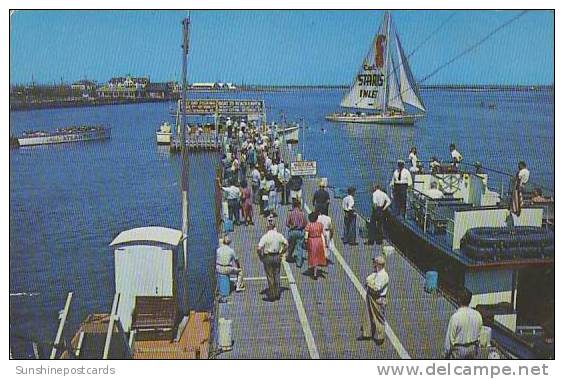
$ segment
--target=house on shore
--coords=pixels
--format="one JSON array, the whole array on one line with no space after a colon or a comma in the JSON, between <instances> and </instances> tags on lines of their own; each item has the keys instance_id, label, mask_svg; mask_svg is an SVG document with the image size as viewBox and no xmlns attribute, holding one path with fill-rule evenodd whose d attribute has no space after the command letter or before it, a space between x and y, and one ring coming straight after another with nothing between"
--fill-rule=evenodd
<instances>
[{"instance_id":1,"label":"house on shore","mask_svg":"<svg viewBox=\"0 0 564 379\"><path fill-rule=\"evenodd\" d=\"M147 88L150 84L149 78L142 77L136 78L129 75L125 77L115 77L110 79L107 84L100 87L96 90L97 96L101 98L128 99L138 99L147 97Z\"/></svg>"}]
</instances>

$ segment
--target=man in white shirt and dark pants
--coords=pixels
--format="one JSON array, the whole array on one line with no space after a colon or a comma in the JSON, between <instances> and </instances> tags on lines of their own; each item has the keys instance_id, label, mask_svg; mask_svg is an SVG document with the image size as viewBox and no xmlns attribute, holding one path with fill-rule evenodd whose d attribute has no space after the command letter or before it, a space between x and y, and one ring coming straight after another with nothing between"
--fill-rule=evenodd
<instances>
[{"instance_id":1,"label":"man in white shirt and dark pants","mask_svg":"<svg viewBox=\"0 0 564 379\"><path fill-rule=\"evenodd\" d=\"M398 160L397 164L397 168L394 172L390 185L393 191L394 206L397 214L399 214L403 217L405 217L406 210L407 196L408 187L412 187L412 178L411 174L405 167L405 162L402 160Z\"/></svg>"},{"instance_id":2,"label":"man in white shirt and dark pants","mask_svg":"<svg viewBox=\"0 0 564 379\"><path fill-rule=\"evenodd\" d=\"M483 324L481 314L477 311L469 307L473 295L468 290L463 289L460 296L460 306L456 312L452 315L449 322L445 339L444 348L445 358L450 359L473 359L477 358L479 342L480 332Z\"/></svg>"},{"instance_id":3,"label":"man in white shirt and dark pants","mask_svg":"<svg viewBox=\"0 0 564 379\"><path fill-rule=\"evenodd\" d=\"M258 255L264 266L268 284L268 288L266 292L266 298L263 298L264 301L272 302L280 299L280 269L282 257L286 252L288 246L288 242L284 236L276 230L274 218L271 216L267 217L268 230L261 238L258 245L257 250Z\"/></svg>"},{"instance_id":4,"label":"man in white shirt and dark pants","mask_svg":"<svg viewBox=\"0 0 564 379\"><path fill-rule=\"evenodd\" d=\"M458 169L459 165L461 162L463 158L456 148L455 144L453 143L451 144L450 144L449 148L451 155L453 167L454 169Z\"/></svg>"},{"instance_id":5,"label":"man in white shirt and dark pants","mask_svg":"<svg viewBox=\"0 0 564 379\"><path fill-rule=\"evenodd\" d=\"M239 214L240 204L241 192L239 188L232 181L229 187L225 187L221 186L221 182L218 177L218 183L225 194L228 205L228 216L230 220L232 220L235 225L240 225L240 212Z\"/></svg>"},{"instance_id":6,"label":"man in white shirt and dark pants","mask_svg":"<svg viewBox=\"0 0 564 379\"><path fill-rule=\"evenodd\" d=\"M518 171L517 178L519 185L519 189L523 192L530 192L528 184L530 175L530 171L527 169L527 165L524 161L520 161L518 164Z\"/></svg>"},{"instance_id":7,"label":"man in white shirt and dark pants","mask_svg":"<svg viewBox=\"0 0 564 379\"><path fill-rule=\"evenodd\" d=\"M391 204L391 200L386 193L382 191L380 185L375 185L373 194L372 195L372 209L369 228L367 245L372 245L376 242L380 246L383 240L383 224L386 210L388 209ZM408 173L409 176L412 175Z\"/></svg>"},{"instance_id":8,"label":"man in white shirt and dark pants","mask_svg":"<svg viewBox=\"0 0 564 379\"><path fill-rule=\"evenodd\" d=\"M347 196L343 198L342 206L344 213L344 233L343 242L344 244L357 245L356 238L356 219L357 215L354 207L355 205L354 197L356 190L354 187L349 187L347 190Z\"/></svg>"},{"instance_id":9,"label":"man in white shirt and dark pants","mask_svg":"<svg viewBox=\"0 0 564 379\"><path fill-rule=\"evenodd\" d=\"M360 341L373 339L377 345L383 345L385 338L385 310L387 302L387 295L388 291L389 277L385 269L385 260L383 256L379 256L374 259L374 272L366 278L366 304L367 308L365 312L362 312L361 329L361 336L356 339Z\"/></svg>"}]
</instances>

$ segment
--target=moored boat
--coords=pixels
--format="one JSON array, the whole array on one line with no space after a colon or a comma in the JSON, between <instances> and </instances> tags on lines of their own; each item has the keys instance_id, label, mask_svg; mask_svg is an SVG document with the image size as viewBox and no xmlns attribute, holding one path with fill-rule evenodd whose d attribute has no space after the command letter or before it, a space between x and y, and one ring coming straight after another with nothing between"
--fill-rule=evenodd
<instances>
[{"instance_id":1,"label":"moored boat","mask_svg":"<svg viewBox=\"0 0 564 379\"><path fill-rule=\"evenodd\" d=\"M518 209L511 209L510 184L497 192L490 189L488 183L502 183L482 171L460 169L442 172L416 173L412 190L408 194L405 218L397 210L389 213L385 227L389 237L422 271L438 271L441 288L455 297L459 289L466 288L474 294L471 306L493 310L489 322L516 335L522 328L539 327L553 314L547 308L554 303L554 292L549 289L554 287L554 233L550 219L552 203L523 202ZM427 195L432 183L436 183L445 196L439 199ZM542 291L535 291L530 288L531 283L538 283Z\"/></svg>"},{"instance_id":2,"label":"moored boat","mask_svg":"<svg viewBox=\"0 0 564 379\"><path fill-rule=\"evenodd\" d=\"M290 125L283 129L278 130L278 133L283 139L286 143L297 143L299 140L299 133L300 127L297 125L294 126Z\"/></svg>"},{"instance_id":3,"label":"moored boat","mask_svg":"<svg viewBox=\"0 0 564 379\"><path fill-rule=\"evenodd\" d=\"M30 131L24 132L21 136L17 137L17 142L20 147L40 145L87 141L109 139L111 136L111 128L100 126L75 126L77 127L57 128L54 132L40 131Z\"/></svg>"},{"instance_id":4,"label":"moored boat","mask_svg":"<svg viewBox=\"0 0 564 379\"><path fill-rule=\"evenodd\" d=\"M171 125L166 121L161 124L159 128L156 132L156 136L157 144L164 145L168 145L171 143L172 135Z\"/></svg>"}]
</instances>

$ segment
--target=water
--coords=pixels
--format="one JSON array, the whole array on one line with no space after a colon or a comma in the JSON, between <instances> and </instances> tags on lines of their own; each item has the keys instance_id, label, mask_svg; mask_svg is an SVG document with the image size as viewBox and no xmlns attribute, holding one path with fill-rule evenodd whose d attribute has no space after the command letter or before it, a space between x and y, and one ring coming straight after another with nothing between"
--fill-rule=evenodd
<instances>
[{"instance_id":1,"label":"water","mask_svg":"<svg viewBox=\"0 0 564 379\"><path fill-rule=\"evenodd\" d=\"M52 339L55 334L58 312L63 307L67 291L74 291L75 297L71 323L75 325L90 312L107 312L111 307L114 291L113 253L108 245L118 232L134 227L156 225L180 229L179 157L170 155L167 148L156 146L154 133L160 122L167 118L170 104L156 103L85 108L42 110L11 113L10 134L18 134L27 129L53 130L57 127L83 123L112 126L112 138L108 141L10 150L10 324L14 333L32 335L40 339ZM304 158L317 160L319 175L329 177L330 184L338 187L357 186L357 200L363 213L368 211L370 186L375 182L387 185L397 158L407 158L409 146L417 146L420 158L426 160L435 155L445 160L449 157L448 145L454 141L468 163L479 160L484 166L513 173L519 160L526 160L531 171L531 180L547 188L554 189L554 104L552 91L520 92L472 92L424 91L423 97L429 112L415 127L396 127L331 124L323 120L326 114L335 111L343 90L302 90L290 92L229 94L234 98L264 99L268 108L267 119L279 121L282 111L288 120L304 119ZM211 153L191 155L190 200L190 306L194 309L210 309L215 281L213 273L216 232L213 225L213 169L218 157ZM497 104L496 110L480 107L481 101ZM198 94L197 97L226 97L225 94Z\"/></svg>"}]
</instances>

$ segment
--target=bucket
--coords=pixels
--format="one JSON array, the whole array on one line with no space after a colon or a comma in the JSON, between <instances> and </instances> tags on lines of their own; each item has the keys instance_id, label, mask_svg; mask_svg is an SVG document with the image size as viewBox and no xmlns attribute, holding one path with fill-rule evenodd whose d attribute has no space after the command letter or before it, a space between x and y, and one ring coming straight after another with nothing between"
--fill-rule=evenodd
<instances>
[{"instance_id":1,"label":"bucket","mask_svg":"<svg viewBox=\"0 0 564 379\"><path fill-rule=\"evenodd\" d=\"M230 279L229 275L222 274L218 274L218 284L219 292L220 296L225 297L229 296L230 294Z\"/></svg>"},{"instance_id":2,"label":"bucket","mask_svg":"<svg viewBox=\"0 0 564 379\"><path fill-rule=\"evenodd\" d=\"M219 348L223 351L231 351L233 343L232 340L232 320L225 319L221 317L218 322L218 336L219 336L218 340Z\"/></svg>"},{"instance_id":3,"label":"bucket","mask_svg":"<svg viewBox=\"0 0 564 379\"><path fill-rule=\"evenodd\" d=\"M433 293L437 291L438 285L438 273L435 271L427 271L425 275L425 291L429 293Z\"/></svg>"},{"instance_id":4,"label":"bucket","mask_svg":"<svg viewBox=\"0 0 564 379\"><path fill-rule=\"evenodd\" d=\"M223 232L225 233L229 233L234 231L234 228L233 221L227 218L224 218L223 221Z\"/></svg>"},{"instance_id":5,"label":"bucket","mask_svg":"<svg viewBox=\"0 0 564 379\"><path fill-rule=\"evenodd\" d=\"M492 330L491 328L483 325L480 331L479 344L480 347L487 347L491 346L491 340Z\"/></svg>"}]
</instances>

